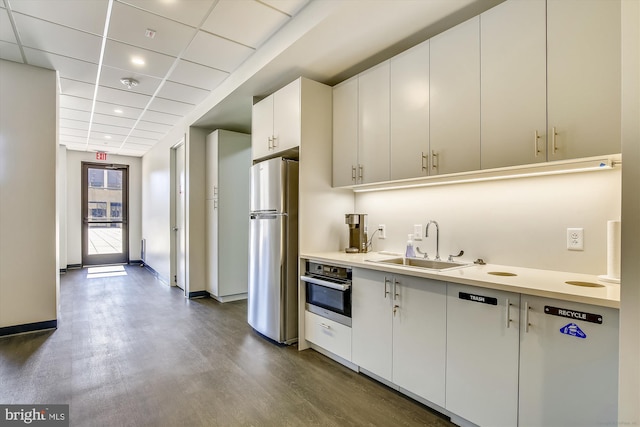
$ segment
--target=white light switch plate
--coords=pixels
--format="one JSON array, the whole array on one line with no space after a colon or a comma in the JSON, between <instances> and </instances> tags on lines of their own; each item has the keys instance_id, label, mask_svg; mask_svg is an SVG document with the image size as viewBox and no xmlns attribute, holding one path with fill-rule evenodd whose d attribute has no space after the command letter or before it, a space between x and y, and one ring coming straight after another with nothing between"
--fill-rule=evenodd
<instances>
[{"instance_id":1,"label":"white light switch plate","mask_svg":"<svg viewBox=\"0 0 640 427\"><path fill-rule=\"evenodd\" d=\"M567 228L567 249L575 251L584 251L584 228Z\"/></svg>"}]
</instances>

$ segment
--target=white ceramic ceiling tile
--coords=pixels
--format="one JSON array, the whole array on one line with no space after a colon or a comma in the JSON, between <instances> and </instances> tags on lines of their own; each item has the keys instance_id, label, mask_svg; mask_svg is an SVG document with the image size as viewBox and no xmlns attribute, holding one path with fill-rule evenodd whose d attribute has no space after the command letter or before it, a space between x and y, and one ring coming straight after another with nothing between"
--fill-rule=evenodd
<instances>
[{"instance_id":1,"label":"white ceramic ceiling tile","mask_svg":"<svg viewBox=\"0 0 640 427\"><path fill-rule=\"evenodd\" d=\"M122 129L119 133L123 132L128 133L131 128L135 125L136 121L137 120L129 118L123 117L117 117L117 116L94 113L94 124L101 124L120 127Z\"/></svg>"},{"instance_id":2,"label":"white ceramic ceiling tile","mask_svg":"<svg viewBox=\"0 0 640 427\"><path fill-rule=\"evenodd\" d=\"M154 138L154 139L135 137L137 136L130 136L127 140L127 144L130 144L128 143L144 146L150 146L155 144L158 140Z\"/></svg>"},{"instance_id":3,"label":"white ceramic ceiling tile","mask_svg":"<svg viewBox=\"0 0 640 427\"><path fill-rule=\"evenodd\" d=\"M89 99L93 99L95 85L93 84L62 78L60 78L61 94L66 95Z\"/></svg>"},{"instance_id":4,"label":"white ceramic ceiling tile","mask_svg":"<svg viewBox=\"0 0 640 427\"><path fill-rule=\"evenodd\" d=\"M102 36L105 24L108 1L102 0L11 0L11 6L12 10L69 27L90 32L94 34Z\"/></svg>"},{"instance_id":5,"label":"white ceramic ceiling tile","mask_svg":"<svg viewBox=\"0 0 640 427\"><path fill-rule=\"evenodd\" d=\"M256 1L250 0L220 0L204 24L202 28L209 32L254 48L258 47L290 19L288 15Z\"/></svg>"},{"instance_id":6,"label":"white ceramic ceiling tile","mask_svg":"<svg viewBox=\"0 0 640 427\"><path fill-rule=\"evenodd\" d=\"M165 134L171 130L172 126L170 125L161 124L157 123L153 123L141 120L136 126L136 129L144 130L149 131Z\"/></svg>"},{"instance_id":7,"label":"white ceramic ceiling tile","mask_svg":"<svg viewBox=\"0 0 640 427\"><path fill-rule=\"evenodd\" d=\"M88 130L89 128L89 123L88 121L84 121L67 119L59 118L59 126L62 127L74 129Z\"/></svg>"},{"instance_id":8,"label":"white ceramic ceiling tile","mask_svg":"<svg viewBox=\"0 0 640 427\"><path fill-rule=\"evenodd\" d=\"M29 17L18 13L13 14L20 37L23 46L29 47L73 58L84 60L89 62L98 63L101 46L101 37L90 34L34 18Z\"/></svg>"},{"instance_id":9,"label":"white ceramic ceiling tile","mask_svg":"<svg viewBox=\"0 0 640 427\"><path fill-rule=\"evenodd\" d=\"M224 71L229 72L234 70L247 58L255 51L248 47L205 32L200 31L195 38L185 53L183 57L188 60Z\"/></svg>"},{"instance_id":10,"label":"white ceramic ceiling tile","mask_svg":"<svg viewBox=\"0 0 640 427\"><path fill-rule=\"evenodd\" d=\"M160 98L154 98L149 107L149 110L161 112L170 114L179 115L185 115L191 111L192 111L195 106L191 104L184 103Z\"/></svg>"},{"instance_id":11,"label":"white ceramic ceiling tile","mask_svg":"<svg viewBox=\"0 0 640 427\"><path fill-rule=\"evenodd\" d=\"M17 40L16 40L14 31L10 21L8 13L6 9L2 9L0 12L0 41L3 41L11 43L17 44Z\"/></svg>"},{"instance_id":12,"label":"white ceramic ceiling tile","mask_svg":"<svg viewBox=\"0 0 640 427\"><path fill-rule=\"evenodd\" d=\"M67 119L84 121L88 121L90 118L90 113L87 111L67 109L68 108L59 108L58 114L61 119Z\"/></svg>"},{"instance_id":13,"label":"white ceramic ceiling tile","mask_svg":"<svg viewBox=\"0 0 640 427\"><path fill-rule=\"evenodd\" d=\"M131 129L130 127L122 127L120 126L101 123L95 123L95 115L91 130L93 134L95 132L100 132L105 134L121 136L123 138L127 135Z\"/></svg>"},{"instance_id":14,"label":"white ceramic ceiling tile","mask_svg":"<svg viewBox=\"0 0 640 427\"><path fill-rule=\"evenodd\" d=\"M266 4L287 14L290 16L294 16L305 6L309 3L309 0L261 0L261 2Z\"/></svg>"},{"instance_id":15,"label":"white ceramic ceiling tile","mask_svg":"<svg viewBox=\"0 0 640 427\"><path fill-rule=\"evenodd\" d=\"M131 132L132 137L149 139L150 140L157 140L161 139L164 135L164 133L153 132L142 130L141 130L136 129Z\"/></svg>"},{"instance_id":16,"label":"white ceramic ceiling tile","mask_svg":"<svg viewBox=\"0 0 640 427\"><path fill-rule=\"evenodd\" d=\"M126 3L157 14L170 19L190 25L194 27L199 26L203 18L208 11L215 0L165 0L161 1L155 0L117 0L123 3Z\"/></svg>"},{"instance_id":17,"label":"white ceramic ceiling tile","mask_svg":"<svg viewBox=\"0 0 640 427\"><path fill-rule=\"evenodd\" d=\"M23 62L21 53L19 48L17 44L9 43L4 41L0 41L0 59L3 59L15 62Z\"/></svg>"},{"instance_id":18,"label":"white ceramic ceiling tile","mask_svg":"<svg viewBox=\"0 0 640 427\"><path fill-rule=\"evenodd\" d=\"M117 104L139 108L145 108L151 97L146 95L130 92L126 90L122 90L101 86L98 91L97 100L108 103Z\"/></svg>"},{"instance_id":19,"label":"white ceramic ceiling tile","mask_svg":"<svg viewBox=\"0 0 640 427\"><path fill-rule=\"evenodd\" d=\"M122 117L136 120L144 110L141 108L136 108L122 105L118 103L109 103L98 101L95 105L95 113L99 113L116 117Z\"/></svg>"},{"instance_id":20,"label":"white ceramic ceiling tile","mask_svg":"<svg viewBox=\"0 0 640 427\"><path fill-rule=\"evenodd\" d=\"M67 108L79 110L86 110L91 111L92 101L89 99L66 95L59 95L59 106L62 108Z\"/></svg>"},{"instance_id":21,"label":"white ceramic ceiling tile","mask_svg":"<svg viewBox=\"0 0 640 427\"><path fill-rule=\"evenodd\" d=\"M169 77L169 80L180 83L209 90L213 90L228 77L229 73L223 71L208 67L188 61L180 60L178 64Z\"/></svg>"},{"instance_id":22,"label":"white ceramic ceiling tile","mask_svg":"<svg viewBox=\"0 0 640 427\"><path fill-rule=\"evenodd\" d=\"M166 113L157 111L153 111L147 110L143 115L141 119L150 122L154 123L158 123L172 126L177 124L183 117L183 115L179 115Z\"/></svg>"},{"instance_id":23,"label":"white ceramic ceiling tile","mask_svg":"<svg viewBox=\"0 0 640 427\"><path fill-rule=\"evenodd\" d=\"M130 92L148 95L153 95L162 81L162 79L157 78L138 73L111 67L103 66L100 77L100 85ZM123 78L132 78L138 81L138 85L129 89L120 81Z\"/></svg>"},{"instance_id":24,"label":"white ceramic ceiling tile","mask_svg":"<svg viewBox=\"0 0 640 427\"><path fill-rule=\"evenodd\" d=\"M60 127L59 130L59 135L62 136L66 136L85 137L85 139L87 135L87 131L85 130L69 128Z\"/></svg>"},{"instance_id":25,"label":"white ceramic ceiling tile","mask_svg":"<svg viewBox=\"0 0 640 427\"><path fill-rule=\"evenodd\" d=\"M98 69L97 65L93 63L67 57L25 47L24 49L27 62L32 65L59 71L60 77L90 83L95 83Z\"/></svg>"},{"instance_id":26,"label":"white ceramic ceiling tile","mask_svg":"<svg viewBox=\"0 0 640 427\"><path fill-rule=\"evenodd\" d=\"M203 101L210 93L210 91L168 81L163 86L157 96L161 98L174 100L196 105Z\"/></svg>"},{"instance_id":27,"label":"white ceramic ceiling tile","mask_svg":"<svg viewBox=\"0 0 640 427\"><path fill-rule=\"evenodd\" d=\"M196 30L194 28L142 10L122 3L114 2L111 21L107 38L173 56L178 56L186 47L191 40ZM154 38L147 37L145 33L147 29L155 30Z\"/></svg>"},{"instance_id":28,"label":"white ceramic ceiling tile","mask_svg":"<svg viewBox=\"0 0 640 427\"><path fill-rule=\"evenodd\" d=\"M165 77L175 59L174 57L158 53L145 49L125 44L111 40L108 40L105 47L105 52L103 60L103 65L128 71L134 73L138 73L161 78ZM145 65L135 65L131 60L135 57L141 58L145 61Z\"/></svg>"}]
</instances>

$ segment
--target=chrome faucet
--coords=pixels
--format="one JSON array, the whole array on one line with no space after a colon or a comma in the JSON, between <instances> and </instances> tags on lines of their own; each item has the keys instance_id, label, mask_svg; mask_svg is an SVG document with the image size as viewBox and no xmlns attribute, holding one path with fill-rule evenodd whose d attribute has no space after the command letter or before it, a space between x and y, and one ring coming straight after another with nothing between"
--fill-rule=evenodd
<instances>
[{"instance_id":1,"label":"chrome faucet","mask_svg":"<svg viewBox=\"0 0 640 427\"><path fill-rule=\"evenodd\" d=\"M432 223L435 224L436 230L436 255L435 260L440 261L441 259L439 255L439 226L437 222L433 220L430 220L426 226L425 237L426 237L430 236L428 234L429 228Z\"/></svg>"}]
</instances>

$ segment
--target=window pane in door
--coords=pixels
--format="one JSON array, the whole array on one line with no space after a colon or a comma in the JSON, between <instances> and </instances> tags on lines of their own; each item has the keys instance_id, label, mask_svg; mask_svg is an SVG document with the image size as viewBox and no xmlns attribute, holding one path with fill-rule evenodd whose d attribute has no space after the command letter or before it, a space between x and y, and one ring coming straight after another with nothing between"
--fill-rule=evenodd
<instances>
[{"instance_id":1,"label":"window pane in door","mask_svg":"<svg viewBox=\"0 0 640 427\"><path fill-rule=\"evenodd\" d=\"M122 223L92 223L88 225L88 238L89 242L88 249L89 255L121 253L123 250L122 241Z\"/></svg>"}]
</instances>

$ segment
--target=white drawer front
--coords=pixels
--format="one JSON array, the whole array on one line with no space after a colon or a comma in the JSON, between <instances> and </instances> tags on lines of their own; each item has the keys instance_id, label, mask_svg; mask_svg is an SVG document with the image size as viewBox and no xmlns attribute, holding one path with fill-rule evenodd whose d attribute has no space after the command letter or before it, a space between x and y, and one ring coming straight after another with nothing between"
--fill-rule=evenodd
<instances>
[{"instance_id":1,"label":"white drawer front","mask_svg":"<svg viewBox=\"0 0 640 427\"><path fill-rule=\"evenodd\" d=\"M351 328L326 318L322 317L310 312L305 311L305 336L307 340L344 359L351 362Z\"/></svg>"}]
</instances>

